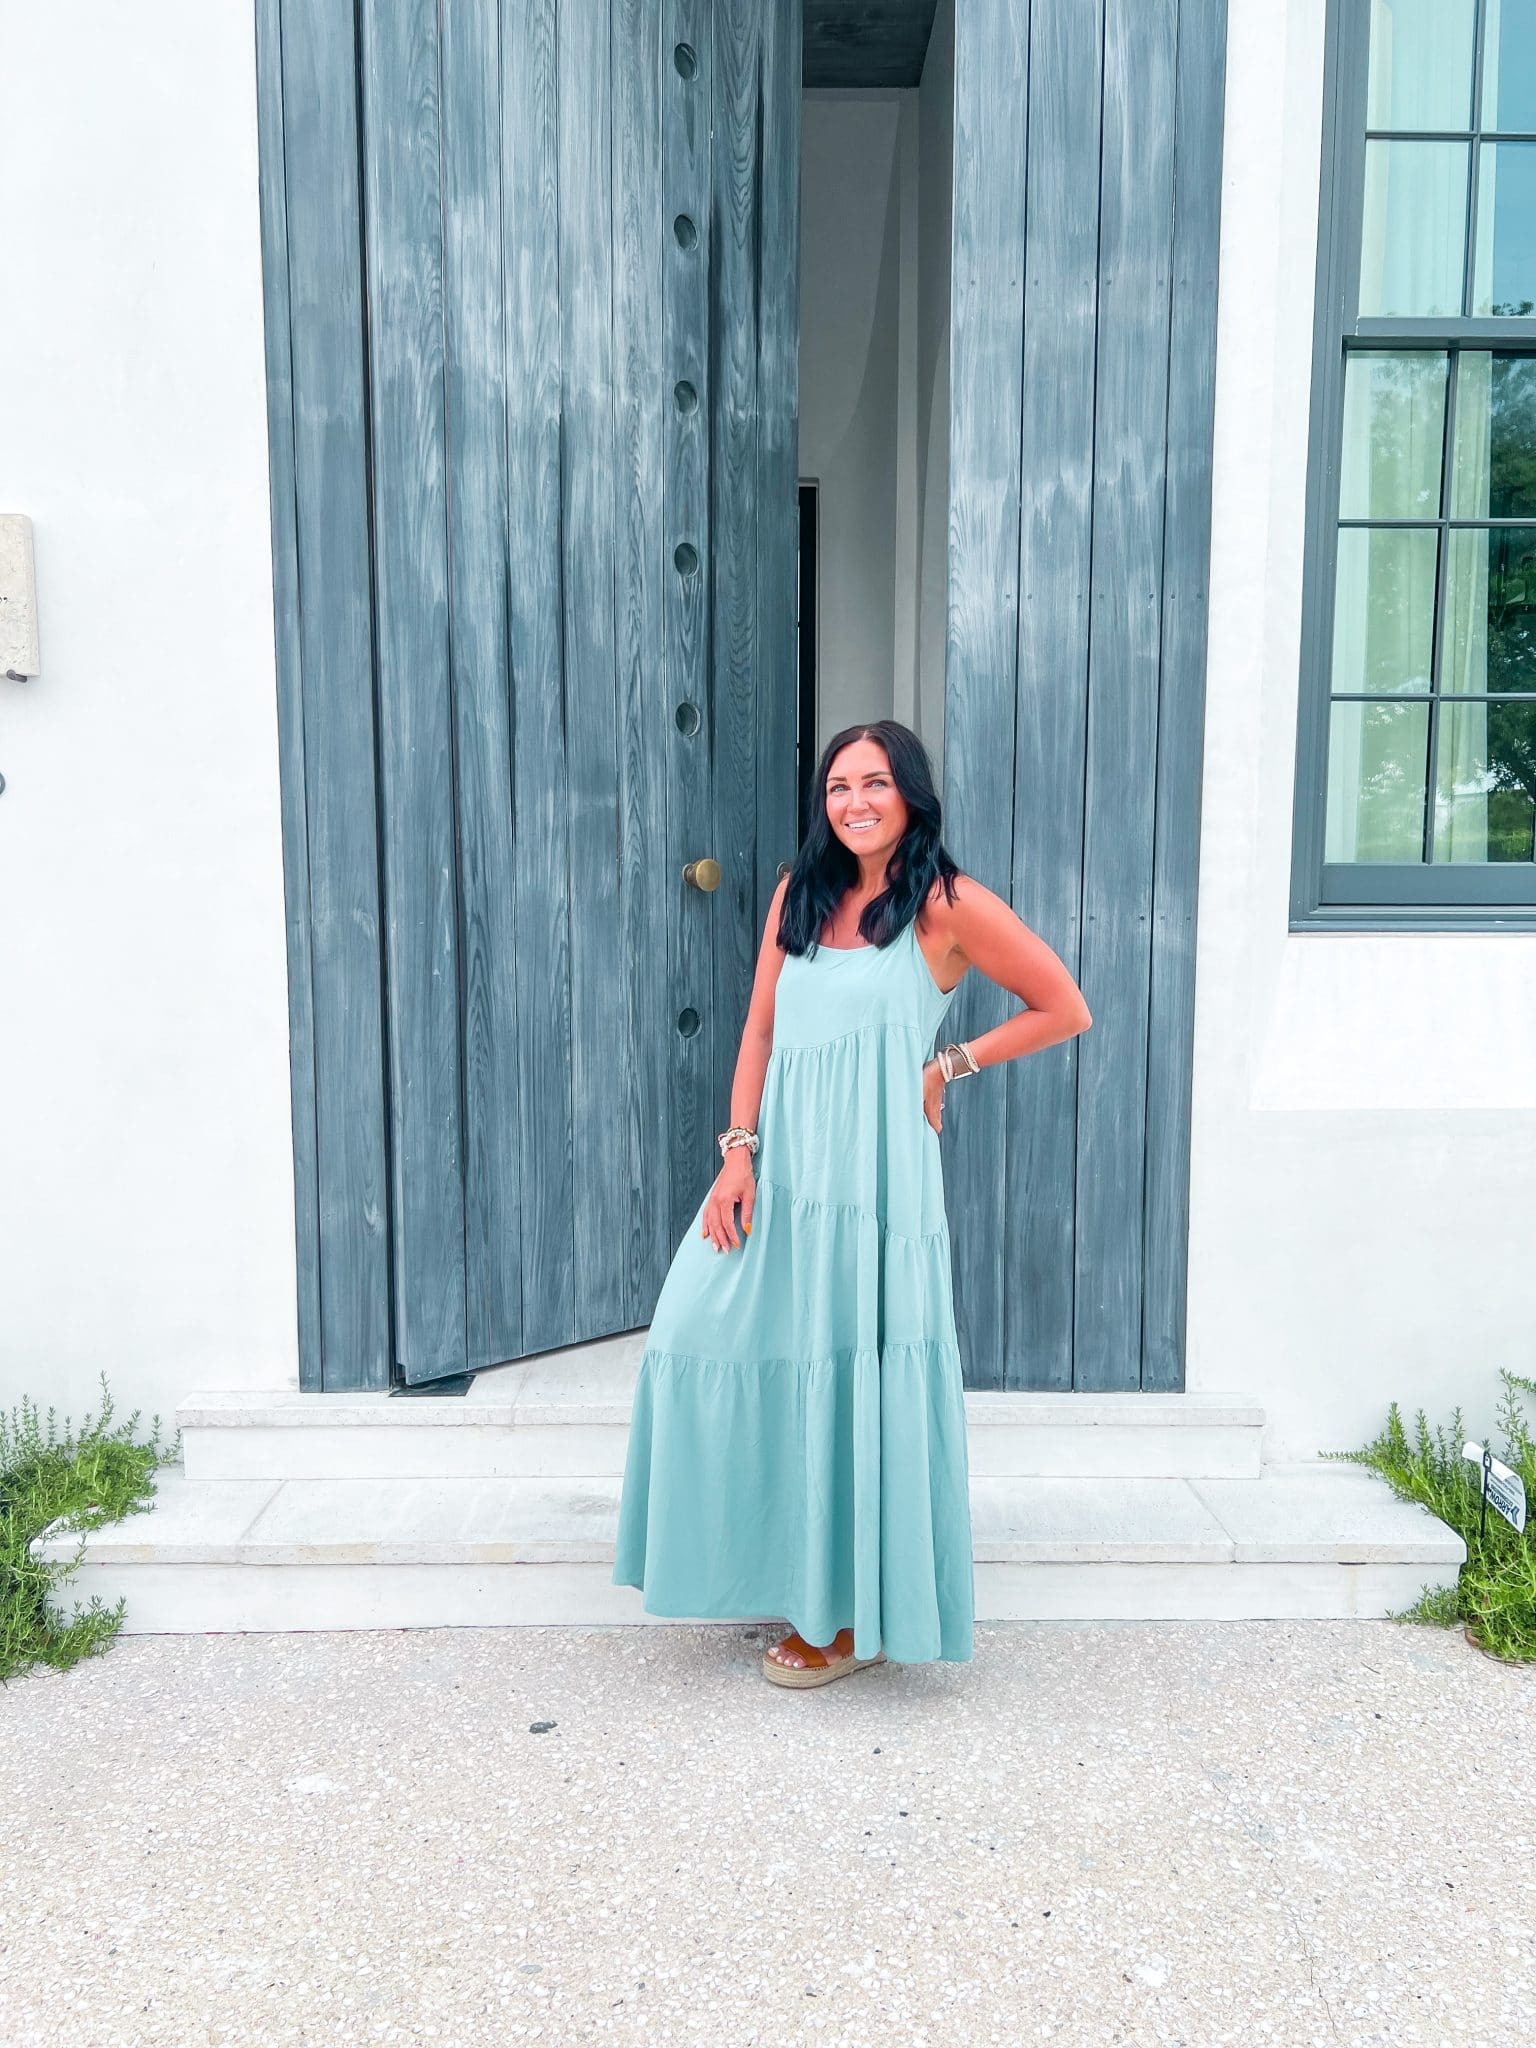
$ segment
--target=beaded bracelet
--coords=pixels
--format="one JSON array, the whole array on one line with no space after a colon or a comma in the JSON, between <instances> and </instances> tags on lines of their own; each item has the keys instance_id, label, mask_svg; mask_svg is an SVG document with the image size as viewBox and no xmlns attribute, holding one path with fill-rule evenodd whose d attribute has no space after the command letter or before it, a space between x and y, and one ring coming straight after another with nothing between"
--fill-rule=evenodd
<instances>
[{"instance_id":1,"label":"beaded bracelet","mask_svg":"<svg viewBox=\"0 0 1536 2048\"><path fill-rule=\"evenodd\" d=\"M732 1126L717 1135L717 1140L723 1158L729 1150L745 1145L754 1155L759 1147L759 1140L755 1131L743 1126Z\"/></svg>"}]
</instances>

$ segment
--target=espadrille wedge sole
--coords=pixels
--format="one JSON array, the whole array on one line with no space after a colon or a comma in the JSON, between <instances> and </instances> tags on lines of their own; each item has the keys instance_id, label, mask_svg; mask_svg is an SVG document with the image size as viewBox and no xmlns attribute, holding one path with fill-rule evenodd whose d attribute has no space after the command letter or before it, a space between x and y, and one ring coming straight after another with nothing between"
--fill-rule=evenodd
<instances>
[{"instance_id":1,"label":"espadrille wedge sole","mask_svg":"<svg viewBox=\"0 0 1536 2048\"><path fill-rule=\"evenodd\" d=\"M763 1675L773 1684L796 1689L825 1685L851 1672L888 1661L883 1650L871 1658L858 1658L853 1653L828 1659L825 1648L807 1643L801 1638L796 1638L809 1661L801 1668L778 1664L765 1652L762 1662Z\"/></svg>"}]
</instances>

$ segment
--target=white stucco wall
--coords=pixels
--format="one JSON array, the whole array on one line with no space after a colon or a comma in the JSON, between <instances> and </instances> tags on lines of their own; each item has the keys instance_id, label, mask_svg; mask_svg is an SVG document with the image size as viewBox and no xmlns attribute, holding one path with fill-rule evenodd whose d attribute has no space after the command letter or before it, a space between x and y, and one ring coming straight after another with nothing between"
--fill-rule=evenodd
<instances>
[{"instance_id":1,"label":"white stucco wall","mask_svg":"<svg viewBox=\"0 0 1536 2048\"><path fill-rule=\"evenodd\" d=\"M297 1384L293 1209L251 10L180 0L50 6L0 0L0 507L35 520L43 674L25 685L0 680L0 937L0 1404L28 1395L74 1416L96 1403L103 1370L119 1408L163 1416L193 1387Z\"/></svg>"},{"instance_id":2,"label":"white stucco wall","mask_svg":"<svg viewBox=\"0 0 1536 2048\"><path fill-rule=\"evenodd\" d=\"M1352 1448L1377 1432L1390 1399L1441 1422L1458 1400L1474 1433L1491 1425L1501 1363L1529 1373L1532 1218L1536 1204L1536 934L1289 932L1288 919L1324 24L1322 0L1290 0L1288 7L1231 7L1219 303L1213 536L1194 1062L1188 1385L1251 1391L1267 1404L1270 1457L1308 1459L1324 1448Z\"/></svg>"}]
</instances>

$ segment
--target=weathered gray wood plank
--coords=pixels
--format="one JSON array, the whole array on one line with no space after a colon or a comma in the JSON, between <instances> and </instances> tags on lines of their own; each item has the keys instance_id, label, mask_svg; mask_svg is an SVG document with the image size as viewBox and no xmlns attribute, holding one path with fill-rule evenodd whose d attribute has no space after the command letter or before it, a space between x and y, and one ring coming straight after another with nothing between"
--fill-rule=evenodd
<instances>
[{"instance_id":1,"label":"weathered gray wood plank","mask_svg":"<svg viewBox=\"0 0 1536 2048\"><path fill-rule=\"evenodd\" d=\"M799 302L799 173L801 149L801 10L798 0L776 0L764 9L762 42L761 139L761 267L757 373L758 411L757 499L760 519L756 603L758 648L754 893L749 938L756 949L777 883L779 861L793 860L798 846L796 734L798 725L797 668Z\"/></svg>"},{"instance_id":2,"label":"weathered gray wood plank","mask_svg":"<svg viewBox=\"0 0 1536 2048\"><path fill-rule=\"evenodd\" d=\"M573 1145L571 1092L570 913L566 867L567 801L560 582L562 557L556 0L503 1L503 275L507 345L509 622L513 699L515 844L520 963L521 1181L539 1196L525 1211L523 1242L524 1349L565 1342L575 1318Z\"/></svg>"},{"instance_id":3,"label":"weathered gray wood plank","mask_svg":"<svg viewBox=\"0 0 1536 2048\"><path fill-rule=\"evenodd\" d=\"M286 933L297 1280L297 1340L301 1388L323 1388L313 983L308 832L304 801L304 718L300 645L297 513L281 72L281 22L279 0L256 0L255 39L258 86L259 197L266 270L264 314L269 440L269 492L273 539L274 617Z\"/></svg>"},{"instance_id":4,"label":"weathered gray wood plank","mask_svg":"<svg viewBox=\"0 0 1536 2048\"><path fill-rule=\"evenodd\" d=\"M1018 646L1019 500L1026 137L1029 76L1027 0L967 0L956 25L950 449L949 576L945 726L946 840L963 870L1004 897L1011 889L1014 711ZM972 1387L1004 1384L1005 1272L1001 1217L1007 1203L1024 1198L1012 1179L1007 1127L996 1096L978 1083L972 1096L957 1088L945 1119L946 1171L954 1213L972 1218L972 1227L955 1232L953 1259L957 1322ZM967 977L950 1010L946 1028L957 1039L974 1037L1014 1012L1014 1000L978 975Z\"/></svg>"},{"instance_id":5,"label":"weathered gray wood plank","mask_svg":"<svg viewBox=\"0 0 1536 2048\"><path fill-rule=\"evenodd\" d=\"M518 1150L520 1184L534 1195L524 1206L521 1234L524 1351L566 1343L575 1325L575 1201L571 1090L570 929L560 592L562 561L556 0L502 0L503 285L507 415L509 668L511 674L520 1095Z\"/></svg>"},{"instance_id":6,"label":"weathered gray wood plank","mask_svg":"<svg viewBox=\"0 0 1536 2048\"><path fill-rule=\"evenodd\" d=\"M1216 323L1223 143L1227 0L1180 0L1176 81L1174 233L1163 577L1161 684L1158 735L1148 1072L1142 1386L1167 1390L1184 1384L1195 952L1205 698Z\"/></svg>"},{"instance_id":7,"label":"weathered gray wood plank","mask_svg":"<svg viewBox=\"0 0 1536 2048\"><path fill-rule=\"evenodd\" d=\"M1160 651L1161 577L1172 223L1172 125L1176 0L1107 0L1105 27L1100 232L1100 321L1097 370L1081 985L1096 1021L1080 1050L1076 1245L1074 1385L1091 1389L1120 1387L1140 1371L1142 1242L1154 795Z\"/></svg>"},{"instance_id":8,"label":"weathered gray wood plank","mask_svg":"<svg viewBox=\"0 0 1536 2048\"><path fill-rule=\"evenodd\" d=\"M433 0L362 0L362 81L374 515L373 526L390 1106L396 1357L412 1382L463 1369L466 1351L453 738L449 678L438 47Z\"/></svg>"},{"instance_id":9,"label":"weathered gray wood plank","mask_svg":"<svg viewBox=\"0 0 1536 2048\"><path fill-rule=\"evenodd\" d=\"M303 805L308 873L316 1094L316 1194L320 1267L320 1359L326 1389L383 1387L390 1371L386 1175L376 838L366 422L352 16L313 0L289 0L281 17L288 312L291 340L297 578L300 591L325 596L300 608L297 633L302 687L302 784L285 786L285 817ZM285 775L295 773L295 704L285 698Z\"/></svg>"},{"instance_id":10,"label":"weathered gray wood plank","mask_svg":"<svg viewBox=\"0 0 1536 2048\"><path fill-rule=\"evenodd\" d=\"M668 922L676 965L663 1031L674 1060L669 1235L675 1245L717 1170L710 1157L726 1036L714 998L714 930L707 897L682 883L685 862L712 854L709 564L711 559L710 428L713 406L709 323L712 228L710 137L714 58L714 9L709 0L664 0L661 63L662 219L666 410L663 551L663 619L667 691L671 714L666 873L671 905ZM684 544L698 553L699 571L684 576L675 565L675 550ZM686 1007L697 1017L697 1030L685 1035L674 1021ZM692 53L690 76L680 74L675 54L681 45ZM680 219L692 224L694 238L680 241L673 225Z\"/></svg>"},{"instance_id":11,"label":"weathered gray wood plank","mask_svg":"<svg viewBox=\"0 0 1536 2048\"><path fill-rule=\"evenodd\" d=\"M499 38L496 0L441 0L441 43L450 634L458 811L467 1364L478 1368L518 1355L522 1338L518 1035L519 938L513 837L507 594L507 503Z\"/></svg>"},{"instance_id":12,"label":"weathered gray wood plank","mask_svg":"<svg viewBox=\"0 0 1536 2048\"><path fill-rule=\"evenodd\" d=\"M624 1325L623 1259L615 1250L626 1241L625 1215L635 1186L627 1106L633 1086L633 1049L615 1029L620 941L617 680L615 638L613 221L609 7L594 1L561 9L558 40L559 262L562 369L561 569L566 787L566 876L572 904L570 970L575 1257L583 1335L615 1330Z\"/></svg>"},{"instance_id":13,"label":"weathered gray wood plank","mask_svg":"<svg viewBox=\"0 0 1536 2048\"><path fill-rule=\"evenodd\" d=\"M671 403L664 374L662 275L664 248L659 101L663 90L661 10L653 0L615 0L612 8L614 299L616 438L613 515L616 538L616 638L621 741L619 762L621 966L615 976L623 1002L623 1032L632 1053L632 1086L623 1103L633 1182L645 1198L626 1203L622 1239L624 1322L631 1327L648 1320L673 1250L670 1230L672 1035L667 1027L675 995L669 929L678 887L666 860L666 780L679 737L669 714L663 646L662 545L664 407Z\"/></svg>"},{"instance_id":14,"label":"weathered gray wood plank","mask_svg":"<svg viewBox=\"0 0 1536 2048\"><path fill-rule=\"evenodd\" d=\"M1100 11L1073 0L1033 0L1031 31L1020 508L1019 612L1011 870L1014 909L1076 972L1079 965L1093 481L1094 360L1098 312L1098 204L1102 35ZM1007 1305L1006 1386L1065 1389L1073 1384L1073 1213L1077 1163L1077 1040L1007 1067L1008 1198L1002 1219Z\"/></svg>"},{"instance_id":15,"label":"weathered gray wood plank","mask_svg":"<svg viewBox=\"0 0 1536 2048\"><path fill-rule=\"evenodd\" d=\"M764 0L716 0L714 37L713 242L709 275L713 334L711 517L713 586L711 616L712 850L722 865L722 883L707 905L713 938L715 1014L728 1042L737 1042L745 1016L756 953L751 925L756 899L757 583L759 537L757 339L759 315L759 68ZM728 1120L729 1103L716 1095L717 1130Z\"/></svg>"}]
</instances>

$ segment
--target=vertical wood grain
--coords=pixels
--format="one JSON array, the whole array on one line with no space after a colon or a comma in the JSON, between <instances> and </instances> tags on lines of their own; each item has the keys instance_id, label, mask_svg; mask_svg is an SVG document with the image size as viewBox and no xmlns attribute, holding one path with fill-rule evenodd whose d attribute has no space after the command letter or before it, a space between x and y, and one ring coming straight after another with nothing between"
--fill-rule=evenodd
<instances>
[{"instance_id":1,"label":"vertical wood grain","mask_svg":"<svg viewBox=\"0 0 1536 2048\"><path fill-rule=\"evenodd\" d=\"M749 920L753 949L760 941L782 861L793 861L798 843L796 736L798 725L797 613L798 529L799 193L801 145L802 10L798 0L775 0L764 8L761 50L760 135L761 278L758 344L757 495L760 522L756 591L758 723L754 887Z\"/></svg>"},{"instance_id":2,"label":"vertical wood grain","mask_svg":"<svg viewBox=\"0 0 1536 2048\"><path fill-rule=\"evenodd\" d=\"M1162 552L1172 214L1173 94L1176 0L1108 0L1105 17L1100 226L1100 315L1096 391L1081 987L1096 1021L1080 1045L1073 1384L1094 1390L1139 1383L1153 833L1161 630Z\"/></svg>"},{"instance_id":3,"label":"vertical wood grain","mask_svg":"<svg viewBox=\"0 0 1536 2048\"><path fill-rule=\"evenodd\" d=\"M1096 1021L1086 1037L1005 1069L1002 1117L980 1092L956 1097L945 1176L958 1214L955 1290L970 1386L1089 1387L1182 1386L1195 909L1201 771L1225 0L1167 0L1032 0L1024 77L1003 76L1019 45L1023 1L979 0L957 22L949 671L946 713L946 834L962 865L1000 892L1076 971ZM952 1012L956 1036L974 1035L1012 1007L979 993ZM1017 460L1013 500L1001 464Z\"/></svg>"},{"instance_id":4,"label":"vertical wood grain","mask_svg":"<svg viewBox=\"0 0 1536 2048\"><path fill-rule=\"evenodd\" d=\"M661 9L654 0L613 0L611 26L613 101L614 334L616 398L614 492L616 623L620 733L619 768L620 952L615 974L626 1042L632 1049L631 1085L623 1102L630 1177L621 1238L623 1322L630 1326L648 1319L671 1256L671 1105L673 964L668 920L677 887L666 860L666 781L678 735L669 715L663 636L663 435L669 396L663 359L662 279L666 229L662 207L661 96L675 71L663 47Z\"/></svg>"},{"instance_id":5,"label":"vertical wood grain","mask_svg":"<svg viewBox=\"0 0 1536 2048\"><path fill-rule=\"evenodd\" d=\"M615 1028L621 959L617 669L615 644L614 409L612 106L608 0L561 7L557 42L561 357L561 567L567 874L571 902L570 1005L575 1263L585 1329L594 1332L621 1328L624 1302L620 1248L627 1240L625 1215L633 1190L625 1106L633 1081L633 1048Z\"/></svg>"},{"instance_id":6,"label":"vertical wood grain","mask_svg":"<svg viewBox=\"0 0 1536 2048\"><path fill-rule=\"evenodd\" d=\"M562 563L558 105L556 0L502 0L502 271L506 368L508 615L518 976L517 1009L519 1092L517 1146L520 1186L526 1191L520 1236L524 1351L567 1342L576 1316L574 1147L572 1121L571 915L567 862L567 785L560 596Z\"/></svg>"},{"instance_id":7,"label":"vertical wood grain","mask_svg":"<svg viewBox=\"0 0 1536 2048\"><path fill-rule=\"evenodd\" d=\"M667 694L670 710L666 874L671 906L668 923L675 972L661 1027L673 1064L669 1235L675 1244L713 1178L714 1119L728 1040L714 1001L714 931L708 898L681 882L684 863L712 852L712 741L710 704L711 420L713 408L709 285L713 224L710 147L715 10L710 0L664 0L661 68L664 403L663 621ZM685 577L675 566L674 551L683 542L697 550L701 570ZM679 43L693 50L696 68L691 78L680 76L673 55ZM679 215L696 224L697 243L685 249L673 231ZM678 1030L677 1017L686 1008L696 1013L699 1028L689 1036ZM680 382L692 386L693 404L681 410L674 389ZM691 734L678 729L677 713L685 711L698 722Z\"/></svg>"},{"instance_id":8,"label":"vertical wood grain","mask_svg":"<svg viewBox=\"0 0 1536 2048\"><path fill-rule=\"evenodd\" d=\"M504 305L498 0L442 0L440 12L448 515L448 578L453 724L457 765L467 1364L477 1368L517 1355L522 1341L518 1045L519 938L511 793Z\"/></svg>"},{"instance_id":9,"label":"vertical wood grain","mask_svg":"<svg viewBox=\"0 0 1536 2048\"><path fill-rule=\"evenodd\" d=\"M1223 135L1226 0L1180 0L1176 78L1173 263L1163 580L1161 683L1157 754L1144 1224L1144 1288L1141 1384L1154 1389L1178 1388L1184 1383L1196 929L1206 668L1216 323Z\"/></svg>"},{"instance_id":10,"label":"vertical wood grain","mask_svg":"<svg viewBox=\"0 0 1536 2048\"><path fill-rule=\"evenodd\" d=\"M280 23L285 262L269 246L268 263L286 287L291 356L297 648L303 698L301 721L290 689L279 700L284 720L285 830L304 812L312 981L320 1369L326 1390L382 1387L390 1375L385 1112L380 981L380 914L377 888L366 403L355 85L356 55L351 14L308 0L287 0Z\"/></svg>"},{"instance_id":11,"label":"vertical wood grain","mask_svg":"<svg viewBox=\"0 0 1536 2048\"><path fill-rule=\"evenodd\" d=\"M266 270L264 314L269 440L269 492L273 542L274 618L290 1048L291 1122L295 1177L296 1329L301 1388L323 1388L313 983L308 832L304 801L304 720L298 613L297 497L294 464L293 380L281 82L281 25L279 0L256 0L255 39L258 86L259 201Z\"/></svg>"},{"instance_id":12,"label":"vertical wood grain","mask_svg":"<svg viewBox=\"0 0 1536 2048\"><path fill-rule=\"evenodd\" d=\"M454 766L449 672L440 161L440 94L435 11L428 0L362 0L362 66L377 682L391 1131L391 1215L394 1256L396 1357L412 1382L464 1369L466 1355Z\"/></svg>"},{"instance_id":13,"label":"vertical wood grain","mask_svg":"<svg viewBox=\"0 0 1536 2048\"><path fill-rule=\"evenodd\" d=\"M683 1226L711 1178L761 923L779 859L793 852L799 21L795 0L601 0L361 0L354 46L351 10L300 0L280 52L276 0L263 0L263 168L294 1045L305 1352L326 1385L387 1384L392 1352L415 1381L643 1323ZM684 888L684 860L719 857L727 884L714 898ZM698 53L691 78L672 62L677 40ZM672 233L679 212L698 230L686 250ZM673 548L696 548L698 569L679 574ZM702 1028L685 1038L676 1019L691 1004ZM698 707L698 733L679 728L681 704Z\"/></svg>"},{"instance_id":14,"label":"vertical wood grain","mask_svg":"<svg viewBox=\"0 0 1536 2048\"><path fill-rule=\"evenodd\" d=\"M1098 213L1102 31L1099 6L1075 0L1035 0L1032 8L1021 437L1017 691L1013 771L1012 904L1076 974L1079 966L1093 478L1094 365L1098 315ZM1003 1385L1060 1389L1073 1384L1073 1209L1076 1180L1078 1040L1006 1067L1007 1201L1002 1218L1007 1330Z\"/></svg>"},{"instance_id":15,"label":"vertical wood grain","mask_svg":"<svg viewBox=\"0 0 1536 2048\"><path fill-rule=\"evenodd\" d=\"M711 850L723 866L722 882L708 903L714 970L712 999L720 1031L734 1048L745 1018L756 954L752 923L756 899L756 761L759 739L757 602L759 528L758 451L758 352L761 220L759 195L761 128L759 89L764 0L715 0L713 54L713 226L709 268L713 355L711 386L711 569L710 728L713 769ZM728 1121L728 1098L715 1097L716 1130Z\"/></svg>"},{"instance_id":16,"label":"vertical wood grain","mask_svg":"<svg viewBox=\"0 0 1536 2048\"><path fill-rule=\"evenodd\" d=\"M1011 887L1014 725L1018 644L1019 483L1029 29L1027 0L968 0L956 19L948 607L945 724L946 840L962 869L1005 898ZM1005 1268L1001 1216L1012 1198L1009 1134L997 1100L979 1086L971 1097L957 1088L945 1120L946 1176L953 1213L973 1220L953 1236L956 1320L973 1387L1001 1387L1005 1377ZM966 977L945 1025L955 1039L974 1037L1013 1012L1013 1000L979 975Z\"/></svg>"}]
</instances>

